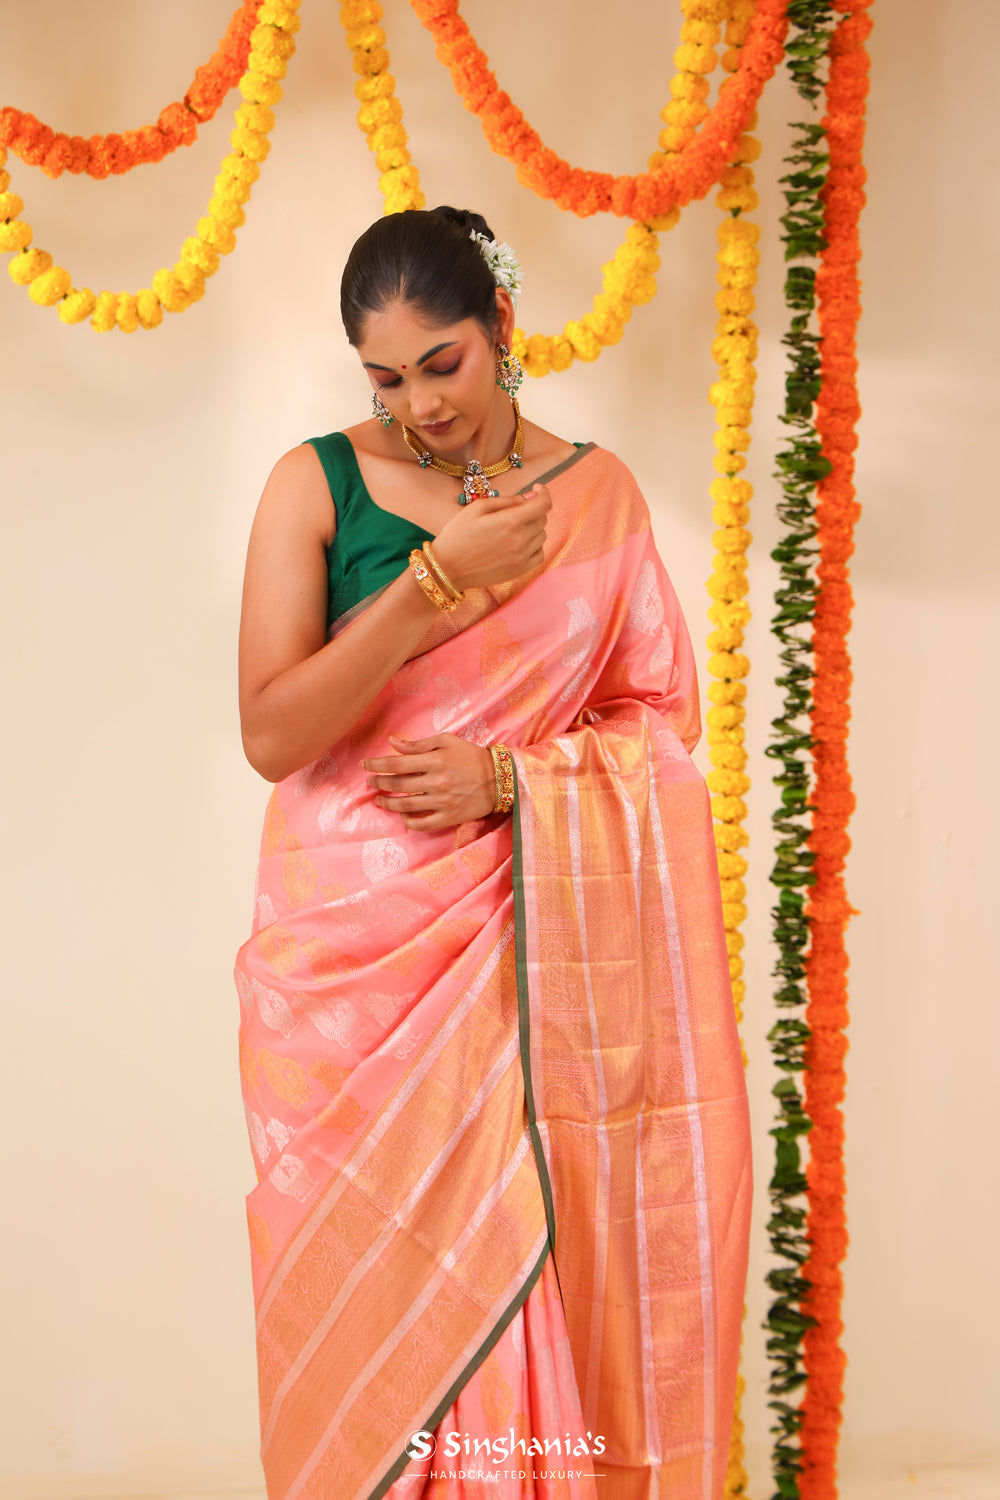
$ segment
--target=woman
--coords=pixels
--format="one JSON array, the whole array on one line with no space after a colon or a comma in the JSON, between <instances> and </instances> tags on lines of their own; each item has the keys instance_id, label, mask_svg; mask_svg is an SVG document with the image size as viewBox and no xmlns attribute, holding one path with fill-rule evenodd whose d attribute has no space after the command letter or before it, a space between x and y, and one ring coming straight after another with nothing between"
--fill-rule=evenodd
<instances>
[{"instance_id":1,"label":"woman","mask_svg":"<svg viewBox=\"0 0 1000 1500\"><path fill-rule=\"evenodd\" d=\"M265 817L253 933L238 955L241 1068L259 1185L247 1197L257 1311L263 1459L271 1499L484 1494L711 1500L722 1495L734 1401L751 1191L747 1099L731 999L707 791L688 754L700 731L691 646L632 475L606 450L567 443L519 417L512 343L517 264L480 218L443 208L380 219L354 246L341 284L344 324L373 388L374 418L291 451L269 477L250 536L240 645L241 717L249 762L275 786Z\"/></svg>"}]
</instances>

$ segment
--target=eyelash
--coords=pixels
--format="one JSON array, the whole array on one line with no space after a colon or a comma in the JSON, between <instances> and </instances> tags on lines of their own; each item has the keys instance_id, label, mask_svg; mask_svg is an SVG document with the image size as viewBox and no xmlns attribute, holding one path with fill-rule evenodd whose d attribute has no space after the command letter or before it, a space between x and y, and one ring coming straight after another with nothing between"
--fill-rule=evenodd
<instances>
[{"instance_id":1,"label":"eyelash","mask_svg":"<svg viewBox=\"0 0 1000 1500\"><path fill-rule=\"evenodd\" d=\"M452 366L443 370L429 370L427 373L434 375L445 376L450 375L456 372L461 364L461 360L459 360ZM401 377L397 377L394 381L389 382L375 381L380 390L391 390L397 388L402 382Z\"/></svg>"}]
</instances>

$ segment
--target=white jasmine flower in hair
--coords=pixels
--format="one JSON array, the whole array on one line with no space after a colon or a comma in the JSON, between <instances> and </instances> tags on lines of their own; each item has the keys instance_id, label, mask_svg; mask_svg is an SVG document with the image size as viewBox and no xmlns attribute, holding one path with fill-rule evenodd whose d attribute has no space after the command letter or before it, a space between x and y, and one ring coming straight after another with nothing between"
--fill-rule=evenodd
<instances>
[{"instance_id":1,"label":"white jasmine flower in hair","mask_svg":"<svg viewBox=\"0 0 1000 1500\"><path fill-rule=\"evenodd\" d=\"M495 241L480 233L470 229L470 238L478 242L481 251L489 266L496 284L504 288L515 298L520 294L523 282L523 274L522 269L510 245L505 242Z\"/></svg>"}]
</instances>

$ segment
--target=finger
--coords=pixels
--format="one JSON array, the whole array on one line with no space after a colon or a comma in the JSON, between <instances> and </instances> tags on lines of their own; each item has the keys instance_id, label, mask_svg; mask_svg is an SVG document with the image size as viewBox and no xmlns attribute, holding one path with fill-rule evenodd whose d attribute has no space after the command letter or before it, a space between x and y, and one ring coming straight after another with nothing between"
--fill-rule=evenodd
<instances>
[{"instance_id":1,"label":"finger","mask_svg":"<svg viewBox=\"0 0 1000 1500\"><path fill-rule=\"evenodd\" d=\"M434 814L439 810L435 807L428 808L428 796L417 795L381 796L374 798L377 805L389 811L411 814Z\"/></svg>"},{"instance_id":2,"label":"finger","mask_svg":"<svg viewBox=\"0 0 1000 1500\"><path fill-rule=\"evenodd\" d=\"M429 789L426 785L426 776L412 773L409 762L407 765L407 774L393 775L369 776L368 785L377 791L415 795L425 794Z\"/></svg>"},{"instance_id":3,"label":"finger","mask_svg":"<svg viewBox=\"0 0 1000 1500\"><path fill-rule=\"evenodd\" d=\"M443 814L436 812L422 815L410 813L402 815L402 820L406 828L416 831L430 831L446 827L453 826Z\"/></svg>"},{"instance_id":4,"label":"finger","mask_svg":"<svg viewBox=\"0 0 1000 1500\"><path fill-rule=\"evenodd\" d=\"M392 785L397 785L399 778L422 776L440 768L440 760L436 757L428 756L419 758L400 755L396 757L363 762L363 767L367 772L370 784L375 785L375 778L389 778Z\"/></svg>"},{"instance_id":5,"label":"finger","mask_svg":"<svg viewBox=\"0 0 1000 1500\"><path fill-rule=\"evenodd\" d=\"M487 514L506 509L523 503L525 496L519 492L511 495L502 495L487 497L477 500L475 513L480 515Z\"/></svg>"},{"instance_id":6,"label":"finger","mask_svg":"<svg viewBox=\"0 0 1000 1500\"><path fill-rule=\"evenodd\" d=\"M388 738L400 753L409 755L429 752L442 747L443 740L441 736L435 736L419 740L413 740L390 734Z\"/></svg>"},{"instance_id":7,"label":"finger","mask_svg":"<svg viewBox=\"0 0 1000 1500\"><path fill-rule=\"evenodd\" d=\"M434 746L439 742L435 739L431 741L400 742L401 746L400 752L391 756L362 760L361 765L362 769L372 774L413 774L419 771L430 769L434 763L430 760L424 765L416 763L412 758L419 753L425 754L429 752L419 747ZM405 750L401 747L405 744L409 748Z\"/></svg>"}]
</instances>

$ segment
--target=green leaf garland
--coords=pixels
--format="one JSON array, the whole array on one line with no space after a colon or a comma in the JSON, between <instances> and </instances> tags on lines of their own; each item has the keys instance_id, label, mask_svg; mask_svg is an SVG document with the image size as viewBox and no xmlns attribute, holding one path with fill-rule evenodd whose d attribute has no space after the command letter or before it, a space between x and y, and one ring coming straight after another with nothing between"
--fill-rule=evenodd
<instances>
[{"instance_id":1,"label":"green leaf garland","mask_svg":"<svg viewBox=\"0 0 1000 1500\"><path fill-rule=\"evenodd\" d=\"M777 460L781 494L777 509L784 532L771 555L781 568L772 627L780 645L782 708L766 753L781 763L774 779L781 796L772 820L776 834L775 863L770 878L780 893L772 910L774 941L777 947L775 1004L783 1011L803 1010L806 1005L804 955L810 933L805 912L806 892L814 880L814 856L808 848L811 739L808 724L813 679L811 632L815 595L816 484L829 472L812 419L820 386L819 344L815 322L815 267L824 244L822 192L827 166L823 126L807 120L796 124L788 174L782 178L786 206L781 225L788 271L784 290L791 321L783 342L789 351L782 422L791 430ZM768 1034L774 1059L783 1076L772 1090L778 1102L774 1174L769 1185L772 1212L767 1226L773 1255L785 1263L772 1269L765 1278L775 1297L767 1313L770 1409L775 1413L773 1458L774 1500L799 1500L801 1413L788 1398L805 1382L802 1337L815 1320L799 1311L799 1301L810 1285L799 1273L809 1251L802 1200L806 1187L798 1140L812 1128L795 1075L803 1070L810 1029L800 1014L783 1014ZM798 93L812 105L823 90L829 38L834 23L831 0L793 0L789 7L790 38L786 44L786 68Z\"/></svg>"}]
</instances>

